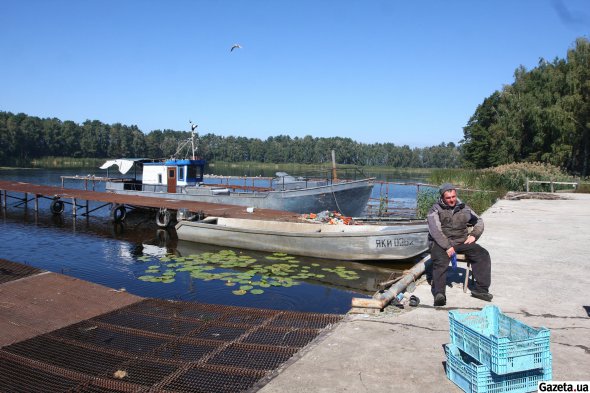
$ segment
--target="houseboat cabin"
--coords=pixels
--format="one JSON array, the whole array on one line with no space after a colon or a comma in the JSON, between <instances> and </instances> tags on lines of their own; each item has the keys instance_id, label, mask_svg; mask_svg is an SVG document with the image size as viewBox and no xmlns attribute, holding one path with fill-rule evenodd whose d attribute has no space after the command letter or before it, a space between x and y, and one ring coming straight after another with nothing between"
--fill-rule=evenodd
<instances>
[{"instance_id":1,"label":"houseboat cabin","mask_svg":"<svg viewBox=\"0 0 590 393\"><path fill-rule=\"evenodd\" d=\"M203 181L204 171L206 160L178 159L172 159L164 161L158 161L146 159L128 159L124 160L112 160L104 164L101 168L105 169L113 165L118 165L120 173L125 174L134 166L134 178L111 178L107 183L107 191L129 190L153 192L172 193L182 192L182 189L187 186L195 186ZM141 175L137 176L139 171L141 171Z\"/></svg>"}]
</instances>

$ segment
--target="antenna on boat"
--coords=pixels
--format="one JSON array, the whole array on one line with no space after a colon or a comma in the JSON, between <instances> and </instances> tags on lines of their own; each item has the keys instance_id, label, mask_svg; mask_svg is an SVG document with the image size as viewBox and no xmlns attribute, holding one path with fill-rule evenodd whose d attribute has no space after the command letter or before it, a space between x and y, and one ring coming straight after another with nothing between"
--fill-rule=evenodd
<instances>
[{"instance_id":1,"label":"antenna on boat","mask_svg":"<svg viewBox=\"0 0 590 393\"><path fill-rule=\"evenodd\" d=\"M190 119L189 122L191 125L191 139L192 155L192 159L195 160L195 148L194 139L195 129L199 126L196 124L192 123L192 121Z\"/></svg>"},{"instance_id":2,"label":"antenna on boat","mask_svg":"<svg viewBox=\"0 0 590 393\"><path fill-rule=\"evenodd\" d=\"M188 120L191 125L191 137L180 143L176 151L172 157L170 158L177 158L181 152L187 152L183 154L185 158L187 156L188 150L187 146L190 141L192 153L192 160L196 160L195 152L196 150L194 139L195 137L195 130L198 126L197 124L193 124L192 121Z\"/></svg>"}]
</instances>

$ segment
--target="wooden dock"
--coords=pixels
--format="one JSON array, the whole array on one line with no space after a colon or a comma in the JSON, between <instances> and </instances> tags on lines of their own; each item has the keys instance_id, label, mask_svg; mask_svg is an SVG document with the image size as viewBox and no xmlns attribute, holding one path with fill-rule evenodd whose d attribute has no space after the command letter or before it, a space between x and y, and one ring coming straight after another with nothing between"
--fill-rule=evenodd
<instances>
[{"instance_id":1,"label":"wooden dock","mask_svg":"<svg viewBox=\"0 0 590 393\"><path fill-rule=\"evenodd\" d=\"M0 197L3 208L8 208L8 199L16 199L19 206L33 204L35 211L39 211L39 199L59 200L71 206L71 214L75 216L79 215L86 216L92 212L104 207L114 207L120 205L136 208L166 209L172 211L177 211L181 209L186 209L190 212L195 213L202 212L207 215L237 218L271 219L271 220L290 221L299 217L297 213L266 209L257 209L252 213L248 213L244 206L199 202L162 198L115 194L115 193L66 188L13 181L0 181ZM89 201L102 202L103 204L97 207L89 208Z\"/></svg>"}]
</instances>

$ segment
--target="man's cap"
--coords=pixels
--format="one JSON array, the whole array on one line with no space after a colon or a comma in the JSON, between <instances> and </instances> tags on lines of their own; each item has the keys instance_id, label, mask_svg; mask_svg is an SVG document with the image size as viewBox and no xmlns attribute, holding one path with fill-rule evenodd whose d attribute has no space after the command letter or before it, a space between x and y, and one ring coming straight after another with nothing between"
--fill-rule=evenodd
<instances>
[{"instance_id":1,"label":"man's cap","mask_svg":"<svg viewBox=\"0 0 590 393\"><path fill-rule=\"evenodd\" d=\"M453 184L449 183L445 183L441 185L439 189L439 192L441 196L446 192L452 190L456 190L456 188Z\"/></svg>"}]
</instances>

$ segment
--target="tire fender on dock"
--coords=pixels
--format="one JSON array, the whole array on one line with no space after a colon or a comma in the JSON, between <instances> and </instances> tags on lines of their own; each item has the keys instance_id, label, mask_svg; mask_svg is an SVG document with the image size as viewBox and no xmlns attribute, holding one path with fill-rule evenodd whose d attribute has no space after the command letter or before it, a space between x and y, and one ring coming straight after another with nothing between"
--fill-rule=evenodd
<instances>
[{"instance_id":1,"label":"tire fender on dock","mask_svg":"<svg viewBox=\"0 0 590 393\"><path fill-rule=\"evenodd\" d=\"M171 217L170 211L164 208L165 209L160 209L156 215L156 223L159 227L164 228L168 227L170 223Z\"/></svg>"},{"instance_id":2,"label":"tire fender on dock","mask_svg":"<svg viewBox=\"0 0 590 393\"><path fill-rule=\"evenodd\" d=\"M111 217L113 222L118 223L124 220L126 216L126 210L124 205L122 204L114 204L112 208L111 209Z\"/></svg>"},{"instance_id":3,"label":"tire fender on dock","mask_svg":"<svg viewBox=\"0 0 590 393\"><path fill-rule=\"evenodd\" d=\"M59 215L59 214L63 213L65 205L63 201L58 198L54 198L51 203L50 208L51 212L55 215Z\"/></svg>"}]
</instances>

